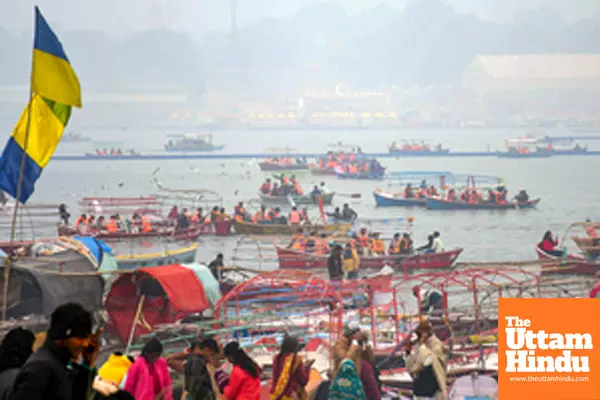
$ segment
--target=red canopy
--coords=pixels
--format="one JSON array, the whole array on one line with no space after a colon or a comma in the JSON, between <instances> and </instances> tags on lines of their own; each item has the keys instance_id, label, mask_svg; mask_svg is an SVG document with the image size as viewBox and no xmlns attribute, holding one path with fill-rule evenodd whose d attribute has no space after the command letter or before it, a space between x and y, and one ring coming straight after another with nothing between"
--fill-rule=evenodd
<instances>
[{"instance_id":1,"label":"red canopy","mask_svg":"<svg viewBox=\"0 0 600 400\"><path fill-rule=\"evenodd\" d=\"M110 326L124 343L128 339L138 305L143 294L144 300L141 312L136 325L134 337L149 333L155 325L174 322L182 319L191 314L202 312L210 307L203 286L194 271L180 265L166 265L168 266L140 268L132 272L121 275L113 284L106 298L105 307L110 319Z\"/></svg>"}]
</instances>

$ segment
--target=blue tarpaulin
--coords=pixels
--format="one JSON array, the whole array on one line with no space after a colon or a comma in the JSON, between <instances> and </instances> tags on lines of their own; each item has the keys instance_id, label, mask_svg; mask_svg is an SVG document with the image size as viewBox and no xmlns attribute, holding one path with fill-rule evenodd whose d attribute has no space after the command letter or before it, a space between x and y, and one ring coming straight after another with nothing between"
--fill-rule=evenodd
<instances>
[{"instance_id":1,"label":"blue tarpaulin","mask_svg":"<svg viewBox=\"0 0 600 400\"><path fill-rule=\"evenodd\" d=\"M89 251L93 254L97 261L98 265L102 265L104 252L112 255L112 249L107 245L103 242L99 240L94 237L88 236L73 236L74 239L80 242L87 247Z\"/></svg>"}]
</instances>

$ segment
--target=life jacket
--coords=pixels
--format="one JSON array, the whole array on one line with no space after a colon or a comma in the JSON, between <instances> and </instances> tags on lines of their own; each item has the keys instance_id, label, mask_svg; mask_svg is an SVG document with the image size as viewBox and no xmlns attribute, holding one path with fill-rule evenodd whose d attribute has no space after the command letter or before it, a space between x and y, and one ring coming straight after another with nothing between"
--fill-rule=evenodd
<instances>
[{"instance_id":1,"label":"life jacket","mask_svg":"<svg viewBox=\"0 0 600 400\"><path fill-rule=\"evenodd\" d=\"M356 239L352 238L353 239L350 239L348 243L349 243L354 250L356 247L357 242Z\"/></svg>"},{"instance_id":2,"label":"life jacket","mask_svg":"<svg viewBox=\"0 0 600 400\"><path fill-rule=\"evenodd\" d=\"M323 238L316 238L315 243L316 253L321 254L327 254L329 251L329 247L327 239Z\"/></svg>"},{"instance_id":3,"label":"life jacket","mask_svg":"<svg viewBox=\"0 0 600 400\"><path fill-rule=\"evenodd\" d=\"M355 174L358 173L358 169L354 165L350 165L348 168L348 172L351 173Z\"/></svg>"},{"instance_id":4,"label":"life jacket","mask_svg":"<svg viewBox=\"0 0 600 400\"><path fill-rule=\"evenodd\" d=\"M373 239L372 243L371 244L371 250L375 253L384 253L385 251L385 245L382 239Z\"/></svg>"},{"instance_id":5,"label":"life jacket","mask_svg":"<svg viewBox=\"0 0 600 400\"><path fill-rule=\"evenodd\" d=\"M260 189L262 193L267 194L271 192L271 185L265 182L261 187Z\"/></svg>"},{"instance_id":6,"label":"life jacket","mask_svg":"<svg viewBox=\"0 0 600 400\"><path fill-rule=\"evenodd\" d=\"M367 247L369 242L369 238L367 233L363 234L361 234L359 233L358 237L358 241L361 246L363 247Z\"/></svg>"},{"instance_id":7,"label":"life jacket","mask_svg":"<svg viewBox=\"0 0 600 400\"><path fill-rule=\"evenodd\" d=\"M113 219L109 219L106 223L106 230L107 228L108 232L113 233L118 232L118 227L116 221Z\"/></svg>"},{"instance_id":8,"label":"life jacket","mask_svg":"<svg viewBox=\"0 0 600 400\"><path fill-rule=\"evenodd\" d=\"M400 254L402 249L407 247L408 245L408 243L406 239L402 238L399 238L401 239L397 241L394 251L395 254Z\"/></svg>"},{"instance_id":9,"label":"life jacket","mask_svg":"<svg viewBox=\"0 0 600 400\"><path fill-rule=\"evenodd\" d=\"M79 217L78 217L75 223L75 228L78 228L81 224L85 224L88 222L81 216Z\"/></svg>"},{"instance_id":10,"label":"life jacket","mask_svg":"<svg viewBox=\"0 0 600 400\"><path fill-rule=\"evenodd\" d=\"M289 223L292 224L300 224L301 220L301 216L300 212L296 211L291 211L289 215Z\"/></svg>"},{"instance_id":11,"label":"life jacket","mask_svg":"<svg viewBox=\"0 0 600 400\"><path fill-rule=\"evenodd\" d=\"M291 249L296 250L302 250L304 247L305 240L304 239L304 235L296 233L292 238L292 244Z\"/></svg>"},{"instance_id":12,"label":"life jacket","mask_svg":"<svg viewBox=\"0 0 600 400\"><path fill-rule=\"evenodd\" d=\"M327 162L327 167L328 169L332 169L336 168L337 163L334 161L332 160Z\"/></svg>"},{"instance_id":13,"label":"life jacket","mask_svg":"<svg viewBox=\"0 0 600 400\"><path fill-rule=\"evenodd\" d=\"M348 158L350 158L348 159L352 162L356 159L356 155L353 153L351 153Z\"/></svg>"},{"instance_id":14,"label":"life jacket","mask_svg":"<svg viewBox=\"0 0 600 400\"><path fill-rule=\"evenodd\" d=\"M325 161L322 159L320 159L318 164L319 168L324 168L325 166Z\"/></svg>"},{"instance_id":15,"label":"life jacket","mask_svg":"<svg viewBox=\"0 0 600 400\"><path fill-rule=\"evenodd\" d=\"M299 183L296 181L295 180L294 186L298 195L302 195L303 194L303 190Z\"/></svg>"},{"instance_id":16,"label":"life jacket","mask_svg":"<svg viewBox=\"0 0 600 400\"><path fill-rule=\"evenodd\" d=\"M288 177L284 177L282 181L282 185L284 185L284 186L289 184L289 179Z\"/></svg>"},{"instance_id":17,"label":"life jacket","mask_svg":"<svg viewBox=\"0 0 600 400\"><path fill-rule=\"evenodd\" d=\"M258 222L262 221L265 217L262 211L263 210L258 210L254 215L252 219L253 222Z\"/></svg>"},{"instance_id":18,"label":"life jacket","mask_svg":"<svg viewBox=\"0 0 600 400\"><path fill-rule=\"evenodd\" d=\"M591 238L595 238L598 236L596 228L593 226L594 225L588 224L585 229L587 235Z\"/></svg>"},{"instance_id":19,"label":"life jacket","mask_svg":"<svg viewBox=\"0 0 600 400\"><path fill-rule=\"evenodd\" d=\"M196 223L200 222L200 215L197 211L196 213L194 213L190 220L191 222Z\"/></svg>"},{"instance_id":20,"label":"life jacket","mask_svg":"<svg viewBox=\"0 0 600 400\"><path fill-rule=\"evenodd\" d=\"M142 232L150 232L152 231L152 227L151 222L149 217L146 216L142 218Z\"/></svg>"}]
</instances>

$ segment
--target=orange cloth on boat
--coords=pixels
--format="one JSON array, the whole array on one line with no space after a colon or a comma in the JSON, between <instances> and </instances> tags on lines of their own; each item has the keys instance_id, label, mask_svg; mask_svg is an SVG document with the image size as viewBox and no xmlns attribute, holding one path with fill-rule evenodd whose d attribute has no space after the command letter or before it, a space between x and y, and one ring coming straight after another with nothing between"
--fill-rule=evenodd
<instances>
[{"instance_id":1,"label":"orange cloth on boat","mask_svg":"<svg viewBox=\"0 0 600 400\"><path fill-rule=\"evenodd\" d=\"M301 215L299 211L293 210L292 210L289 215L289 223L292 224L300 224L301 222Z\"/></svg>"},{"instance_id":2,"label":"orange cloth on boat","mask_svg":"<svg viewBox=\"0 0 600 400\"><path fill-rule=\"evenodd\" d=\"M151 217L145 216L142 219L142 232L151 232L152 230L152 226L150 218Z\"/></svg>"}]
</instances>

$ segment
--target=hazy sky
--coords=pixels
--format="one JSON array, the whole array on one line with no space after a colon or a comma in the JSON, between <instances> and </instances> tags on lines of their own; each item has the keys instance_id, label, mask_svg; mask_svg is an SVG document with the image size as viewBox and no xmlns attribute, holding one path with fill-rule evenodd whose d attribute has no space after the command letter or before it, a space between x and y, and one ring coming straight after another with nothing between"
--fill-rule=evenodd
<instances>
[{"instance_id":1,"label":"hazy sky","mask_svg":"<svg viewBox=\"0 0 600 400\"><path fill-rule=\"evenodd\" d=\"M86 29L99 30L117 34L134 30L165 28L197 34L217 29L222 31L229 28L229 0L23 0L0 0L0 26L14 32L30 30L32 22L32 6L37 3L53 25L65 29ZM502 21L510 20L518 13L532 9L544 4L563 13L565 19L572 21L587 17L600 18L600 0L442 0L462 13L476 13L480 18ZM279 17L292 14L304 5L317 2L313 0L238 0L238 23L241 24L261 18L270 17ZM330 3L335 3L346 9L348 13L355 14L365 7L372 8L381 2L402 9L409 0L329 0Z\"/></svg>"}]
</instances>

